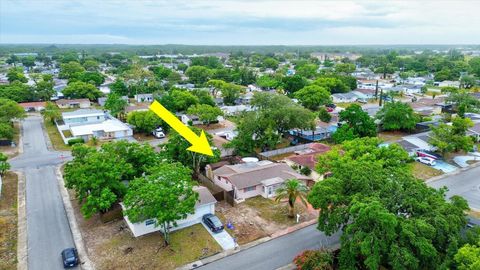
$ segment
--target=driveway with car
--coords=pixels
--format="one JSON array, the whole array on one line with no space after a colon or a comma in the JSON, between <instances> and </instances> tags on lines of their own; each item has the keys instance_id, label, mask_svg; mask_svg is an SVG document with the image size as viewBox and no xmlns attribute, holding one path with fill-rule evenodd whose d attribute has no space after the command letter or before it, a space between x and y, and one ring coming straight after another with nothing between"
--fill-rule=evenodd
<instances>
[{"instance_id":1,"label":"driveway with car","mask_svg":"<svg viewBox=\"0 0 480 270\"><path fill-rule=\"evenodd\" d=\"M234 240L227 231L223 230L220 232L216 233L212 232L202 221L202 224L205 228L212 236L223 249L226 250L235 248L235 242Z\"/></svg>"}]
</instances>

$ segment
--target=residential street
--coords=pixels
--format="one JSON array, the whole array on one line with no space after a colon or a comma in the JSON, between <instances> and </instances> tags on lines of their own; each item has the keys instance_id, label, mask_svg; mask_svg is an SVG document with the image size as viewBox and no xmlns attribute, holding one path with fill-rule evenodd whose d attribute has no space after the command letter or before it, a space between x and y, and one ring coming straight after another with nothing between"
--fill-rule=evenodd
<instances>
[{"instance_id":1,"label":"residential street","mask_svg":"<svg viewBox=\"0 0 480 270\"><path fill-rule=\"evenodd\" d=\"M471 208L476 210L480 210L480 167L476 167L462 172L458 174L443 178L437 181L429 182L428 185L435 188L439 188L443 186L447 186L449 190L446 197L450 197L454 195L459 195L463 197L468 201Z\"/></svg>"},{"instance_id":2,"label":"residential street","mask_svg":"<svg viewBox=\"0 0 480 270\"><path fill-rule=\"evenodd\" d=\"M37 269L41 270L46 269L63 269L60 253L63 249L74 246L69 224L59 190L57 179L55 172L55 167L66 159L70 158L68 153L52 152L47 149L47 145L41 125L41 118L38 116L30 116L23 121L23 131L22 136L24 153L17 157L11 160L12 169L24 171L26 179L26 204L27 226L28 258L28 269L33 270Z\"/></svg>"},{"instance_id":3,"label":"residential street","mask_svg":"<svg viewBox=\"0 0 480 270\"><path fill-rule=\"evenodd\" d=\"M316 229L316 223L300 230L272 240L211 263L199 268L203 270L220 270L224 269L235 270L242 270L246 269L253 270L273 270L291 263L293 259L297 254L306 249L317 249L321 247L328 247L339 243L339 235L337 234L331 237L327 237Z\"/></svg>"}]
</instances>

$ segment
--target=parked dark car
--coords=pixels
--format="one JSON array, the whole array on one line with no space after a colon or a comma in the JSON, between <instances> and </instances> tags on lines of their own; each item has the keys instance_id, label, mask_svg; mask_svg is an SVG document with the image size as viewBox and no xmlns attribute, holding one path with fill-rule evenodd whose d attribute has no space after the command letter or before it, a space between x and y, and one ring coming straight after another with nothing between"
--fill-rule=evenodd
<instances>
[{"instance_id":1,"label":"parked dark car","mask_svg":"<svg viewBox=\"0 0 480 270\"><path fill-rule=\"evenodd\" d=\"M332 103L333 104L326 104L325 106L329 108L335 109L336 107L336 105Z\"/></svg>"},{"instance_id":2,"label":"parked dark car","mask_svg":"<svg viewBox=\"0 0 480 270\"><path fill-rule=\"evenodd\" d=\"M68 248L66 249L65 249L61 252L62 260L64 267L64 268L68 268L77 266L79 262L78 254L76 248Z\"/></svg>"},{"instance_id":3,"label":"parked dark car","mask_svg":"<svg viewBox=\"0 0 480 270\"><path fill-rule=\"evenodd\" d=\"M205 225L213 232L218 233L216 232L221 232L224 228L223 224L222 223L218 217L212 214L207 214L203 216L202 219Z\"/></svg>"}]
</instances>

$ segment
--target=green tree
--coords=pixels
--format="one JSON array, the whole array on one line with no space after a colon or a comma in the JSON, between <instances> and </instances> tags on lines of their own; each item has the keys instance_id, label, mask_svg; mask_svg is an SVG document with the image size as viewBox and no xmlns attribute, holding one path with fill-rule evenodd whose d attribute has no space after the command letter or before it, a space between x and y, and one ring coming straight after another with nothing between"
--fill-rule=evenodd
<instances>
[{"instance_id":1,"label":"green tree","mask_svg":"<svg viewBox=\"0 0 480 270\"><path fill-rule=\"evenodd\" d=\"M60 69L59 78L72 80L70 79L77 79L85 72L85 68L79 63L75 61L71 61L71 62L60 64Z\"/></svg>"},{"instance_id":2,"label":"green tree","mask_svg":"<svg viewBox=\"0 0 480 270\"><path fill-rule=\"evenodd\" d=\"M352 104L346 109L339 113L339 121L346 123L343 125L347 125L352 129L355 136L362 137L372 137L376 136L377 128L373 120L360 106L356 104Z\"/></svg>"},{"instance_id":3,"label":"green tree","mask_svg":"<svg viewBox=\"0 0 480 270\"><path fill-rule=\"evenodd\" d=\"M161 154L168 160L181 163L185 166L193 170L196 174L200 173L200 169L204 167L207 164L218 162L220 159L220 151L217 149L213 150L214 156L208 156L187 150L191 145L191 144L175 131L172 131L169 136L169 140L163 146L163 151ZM198 135L201 135L202 130L194 127L189 128ZM212 137L209 133L205 133L210 145L213 145Z\"/></svg>"},{"instance_id":4,"label":"green tree","mask_svg":"<svg viewBox=\"0 0 480 270\"><path fill-rule=\"evenodd\" d=\"M164 65L160 65L158 66L150 67L149 69L154 73L156 78L159 80L163 80L167 78L172 72L172 70L163 66Z\"/></svg>"},{"instance_id":5,"label":"green tree","mask_svg":"<svg viewBox=\"0 0 480 270\"><path fill-rule=\"evenodd\" d=\"M196 104L198 105L191 106L187 111L188 114L194 115L198 116L200 120L208 125L212 122L216 120L217 120L218 116L223 116L223 112L218 107L212 106L205 104Z\"/></svg>"},{"instance_id":6,"label":"green tree","mask_svg":"<svg viewBox=\"0 0 480 270\"><path fill-rule=\"evenodd\" d=\"M124 113L125 109L128 104L128 102L122 98L123 97L114 92L113 92L109 94L108 93L107 98L105 104L105 108L110 111L111 114L118 117L118 115Z\"/></svg>"},{"instance_id":7,"label":"green tree","mask_svg":"<svg viewBox=\"0 0 480 270\"><path fill-rule=\"evenodd\" d=\"M350 91L350 89L341 79L330 77L321 77L314 81L314 84L325 88L331 93L344 93Z\"/></svg>"},{"instance_id":8,"label":"green tree","mask_svg":"<svg viewBox=\"0 0 480 270\"><path fill-rule=\"evenodd\" d=\"M201 66L191 66L186 70L185 74L189 77L189 79L192 83L202 85L208 81L211 75L211 71L207 67Z\"/></svg>"},{"instance_id":9,"label":"green tree","mask_svg":"<svg viewBox=\"0 0 480 270\"><path fill-rule=\"evenodd\" d=\"M480 249L479 245L474 245L466 244L466 245L460 248L454 258L457 265L457 269L462 270L471 270L480 269Z\"/></svg>"},{"instance_id":10,"label":"green tree","mask_svg":"<svg viewBox=\"0 0 480 270\"><path fill-rule=\"evenodd\" d=\"M12 140L14 137L15 132L12 126L9 122L0 122L0 139L3 139Z\"/></svg>"},{"instance_id":11,"label":"green tree","mask_svg":"<svg viewBox=\"0 0 480 270\"><path fill-rule=\"evenodd\" d=\"M468 118L455 117L452 122L452 126L441 122L437 127L431 126L432 133L430 137L429 143L436 147L438 151L444 155L450 152L458 151L462 150L467 152L472 150L474 143L471 137L466 135L467 130L471 127L473 127L473 122Z\"/></svg>"},{"instance_id":12,"label":"green tree","mask_svg":"<svg viewBox=\"0 0 480 270\"><path fill-rule=\"evenodd\" d=\"M307 206L307 202L306 198L308 189L303 183L296 179L287 179L276 191L276 196L275 201L279 202L284 199L288 199L289 212L288 215L290 218L294 218L295 214L295 204L298 198L305 206Z\"/></svg>"},{"instance_id":13,"label":"green tree","mask_svg":"<svg viewBox=\"0 0 480 270\"><path fill-rule=\"evenodd\" d=\"M280 82L274 77L272 76L265 75L257 78L257 82L256 80L257 85L263 89L273 89L279 86Z\"/></svg>"},{"instance_id":14,"label":"green tree","mask_svg":"<svg viewBox=\"0 0 480 270\"><path fill-rule=\"evenodd\" d=\"M241 86L230 83L228 83L224 85L224 86L221 90L222 95L223 99L223 102L228 105L233 105L235 104L235 100L238 99L243 89Z\"/></svg>"},{"instance_id":15,"label":"green tree","mask_svg":"<svg viewBox=\"0 0 480 270\"><path fill-rule=\"evenodd\" d=\"M472 72L473 73L478 77L480 77L480 57L474 57L470 59L468 63Z\"/></svg>"},{"instance_id":16,"label":"green tree","mask_svg":"<svg viewBox=\"0 0 480 270\"><path fill-rule=\"evenodd\" d=\"M25 102L33 100L34 97L34 93L30 87L26 84L22 83L18 81L15 81L12 83L4 85L0 85L0 98L3 98L12 100L18 102Z\"/></svg>"},{"instance_id":17,"label":"green tree","mask_svg":"<svg viewBox=\"0 0 480 270\"><path fill-rule=\"evenodd\" d=\"M380 120L382 124L382 128L385 130L405 130L409 131L415 129L416 125L419 121L419 117L415 114L413 110L408 104L400 102L392 102L384 105L378 113L377 112L376 118Z\"/></svg>"},{"instance_id":18,"label":"green tree","mask_svg":"<svg viewBox=\"0 0 480 270\"><path fill-rule=\"evenodd\" d=\"M290 95L303 88L307 85L307 80L303 77L299 75L295 75L293 76L289 76L282 78L282 84L285 91Z\"/></svg>"},{"instance_id":19,"label":"green tree","mask_svg":"<svg viewBox=\"0 0 480 270\"><path fill-rule=\"evenodd\" d=\"M204 104L212 106L215 106L216 104L214 100L210 94L208 90L196 89L195 89L191 92L198 98L199 104Z\"/></svg>"},{"instance_id":20,"label":"green tree","mask_svg":"<svg viewBox=\"0 0 480 270\"><path fill-rule=\"evenodd\" d=\"M35 83L35 95L38 99L46 101L50 100L55 94L56 92L53 87L54 87L55 83L54 84L53 76L49 74L40 75L36 77L32 74L29 76L31 76Z\"/></svg>"},{"instance_id":21,"label":"green tree","mask_svg":"<svg viewBox=\"0 0 480 270\"><path fill-rule=\"evenodd\" d=\"M317 85L311 85L305 87L298 91L294 93L294 97L298 99L303 106L311 110L317 110L320 106L328 104L332 102L329 91L326 89Z\"/></svg>"},{"instance_id":22,"label":"green tree","mask_svg":"<svg viewBox=\"0 0 480 270\"><path fill-rule=\"evenodd\" d=\"M25 76L21 67L13 67L9 69L7 73L7 78L10 83L17 81L21 82L22 83L27 83L28 81L28 80Z\"/></svg>"},{"instance_id":23,"label":"green tree","mask_svg":"<svg viewBox=\"0 0 480 270\"><path fill-rule=\"evenodd\" d=\"M353 73L356 69L355 65L350 63L340 63L335 65L335 71L339 73L349 74Z\"/></svg>"},{"instance_id":24,"label":"green tree","mask_svg":"<svg viewBox=\"0 0 480 270\"><path fill-rule=\"evenodd\" d=\"M61 114L60 110L56 104L52 102L47 102L45 108L42 113L42 114L44 118L49 120L53 125L55 122L55 121L61 118Z\"/></svg>"},{"instance_id":25,"label":"green tree","mask_svg":"<svg viewBox=\"0 0 480 270\"><path fill-rule=\"evenodd\" d=\"M87 98L93 101L97 99L103 95L104 94L93 85L85 82L78 81L76 82L72 82L67 85L68 86L64 88L62 92L66 98Z\"/></svg>"},{"instance_id":26,"label":"green tree","mask_svg":"<svg viewBox=\"0 0 480 270\"><path fill-rule=\"evenodd\" d=\"M270 68L274 70L278 68L279 62L275 59L271 57L268 57L263 60L263 67L268 68Z\"/></svg>"},{"instance_id":27,"label":"green tree","mask_svg":"<svg viewBox=\"0 0 480 270\"><path fill-rule=\"evenodd\" d=\"M117 78L114 83L113 83L108 87L110 88L112 93L115 93L121 96L130 96L130 94L128 90L128 88L124 81Z\"/></svg>"},{"instance_id":28,"label":"green tree","mask_svg":"<svg viewBox=\"0 0 480 270\"><path fill-rule=\"evenodd\" d=\"M453 196L448 202L445 198L446 189L436 190L425 185L425 183L414 178L408 168L409 156L399 145L379 146L380 140L376 138L362 138L345 142L341 147L337 147L328 153L320 156L316 169L320 173L330 172L332 176L315 184L308 196L308 200L313 207L319 210L318 229L330 235L342 230L339 264L340 269L378 269L382 268L395 269L449 269L466 220L464 211L469 208L467 202L458 196Z\"/></svg>"},{"instance_id":29,"label":"green tree","mask_svg":"<svg viewBox=\"0 0 480 270\"><path fill-rule=\"evenodd\" d=\"M85 70L90 71L98 71L99 68L99 64L96 60L92 59L88 59L83 62L83 66Z\"/></svg>"},{"instance_id":30,"label":"green tree","mask_svg":"<svg viewBox=\"0 0 480 270\"><path fill-rule=\"evenodd\" d=\"M194 185L190 175L190 170L178 163L162 163L152 169L152 174L144 177L137 178L130 183L128 191L123 202L126 209L123 213L133 222L141 222L150 219L154 219L156 228L159 225L164 236L164 243L168 246L170 242L169 232L171 226L177 226L176 221L186 218L189 214L193 214L195 210L195 205L198 200L198 194L193 189Z\"/></svg>"},{"instance_id":31,"label":"green tree","mask_svg":"<svg viewBox=\"0 0 480 270\"><path fill-rule=\"evenodd\" d=\"M10 169L10 164L6 161L8 160L8 156L5 154L0 152L0 176L4 176L6 172ZM1 122L0 124L1 126Z\"/></svg>"},{"instance_id":32,"label":"green tree","mask_svg":"<svg viewBox=\"0 0 480 270\"><path fill-rule=\"evenodd\" d=\"M299 66L301 67L296 68L296 74L297 74L303 77L311 79L315 77L317 75L318 65L316 64L307 64L303 65Z\"/></svg>"},{"instance_id":33,"label":"green tree","mask_svg":"<svg viewBox=\"0 0 480 270\"><path fill-rule=\"evenodd\" d=\"M26 115L25 110L14 101L12 100L0 98L0 122L10 122L15 119L22 119L26 117Z\"/></svg>"},{"instance_id":34,"label":"green tree","mask_svg":"<svg viewBox=\"0 0 480 270\"><path fill-rule=\"evenodd\" d=\"M319 112L319 119L323 122L328 123L330 122L332 117L330 113L323 107L320 107Z\"/></svg>"},{"instance_id":35,"label":"green tree","mask_svg":"<svg viewBox=\"0 0 480 270\"><path fill-rule=\"evenodd\" d=\"M115 202L122 198L126 191L126 186L121 182L126 174L133 170L132 166L121 159L114 158L110 153L93 149L81 149L87 146L79 145L75 144L73 153L74 159L65 166L65 186L70 189L74 189L78 200L82 204L81 211L85 218L89 218L99 212L105 212L109 210Z\"/></svg>"},{"instance_id":36,"label":"green tree","mask_svg":"<svg viewBox=\"0 0 480 270\"><path fill-rule=\"evenodd\" d=\"M195 105L199 103L199 98L190 92L185 90L179 89L172 89L169 93L162 96L159 102L166 108L171 111L174 112L186 111L190 106Z\"/></svg>"},{"instance_id":37,"label":"green tree","mask_svg":"<svg viewBox=\"0 0 480 270\"><path fill-rule=\"evenodd\" d=\"M136 111L130 112L127 116L127 123L133 125L136 131L146 133L150 133L157 128L163 124L163 121L153 112L149 110L150 111Z\"/></svg>"},{"instance_id":38,"label":"green tree","mask_svg":"<svg viewBox=\"0 0 480 270\"><path fill-rule=\"evenodd\" d=\"M78 78L79 80L84 82L87 83L95 85L95 86L99 86L104 83L105 79L104 75L99 72L93 71L95 72L85 72L80 74Z\"/></svg>"}]
</instances>

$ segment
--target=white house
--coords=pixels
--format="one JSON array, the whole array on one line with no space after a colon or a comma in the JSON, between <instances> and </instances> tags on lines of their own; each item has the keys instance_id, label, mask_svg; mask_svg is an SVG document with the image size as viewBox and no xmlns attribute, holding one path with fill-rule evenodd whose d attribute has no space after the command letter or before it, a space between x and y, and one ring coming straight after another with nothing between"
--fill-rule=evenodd
<instances>
[{"instance_id":1,"label":"white house","mask_svg":"<svg viewBox=\"0 0 480 270\"><path fill-rule=\"evenodd\" d=\"M133 135L132 129L127 125L105 112L100 110L81 109L71 112L66 112L62 113L62 121L57 121L57 127L66 144L71 138L82 138L87 141L94 137L107 140L112 139L129 137ZM72 136L67 138L64 132L68 130Z\"/></svg>"},{"instance_id":2,"label":"white house","mask_svg":"<svg viewBox=\"0 0 480 270\"><path fill-rule=\"evenodd\" d=\"M215 205L217 201L206 187L201 186L197 186L193 188L199 195L199 200L195 206L195 210L194 214L188 215L187 218L177 221L177 226L169 229L173 231L194 225L201 222L203 215L208 214L215 214ZM162 231L160 226L155 227L155 219L148 219L142 222L133 223L129 220L127 216L123 216L129 228L135 237L158 231Z\"/></svg>"},{"instance_id":3,"label":"white house","mask_svg":"<svg viewBox=\"0 0 480 270\"><path fill-rule=\"evenodd\" d=\"M138 102L153 102L154 98L153 99L153 94L136 94L138 95L134 95L135 100Z\"/></svg>"},{"instance_id":4,"label":"white house","mask_svg":"<svg viewBox=\"0 0 480 270\"><path fill-rule=\"evenodd\" d=\"M233 106L224 106L220 107L220 108L224 114L225 115L229 116L232 115L236 115L242 112L247 111L252 111L253 109L253 107L249 105L235 105Z\"/></svg>"},{"instance_id":5,"label":"white house","mask_svg":"<svg viewBox=\"0 0 480 270\"><path fill-rule=\"evenodd\" d=\"M89 99L59 99L61 100L57 100L56 103L59 108L90 108L91 104Z\"/></svg>"},{"instance_id":6,"label":"white house","mask_svg":"<svg viewBox=\"0 0 480 270\"><path fill-rule=\"evenodd\" d=\"M349 93L336 93L331 95L332 97L333 102L337 103L342 102L355 102L359 97L353 93L351 92L347 92Z\"/></svg>"}]
</instances>

